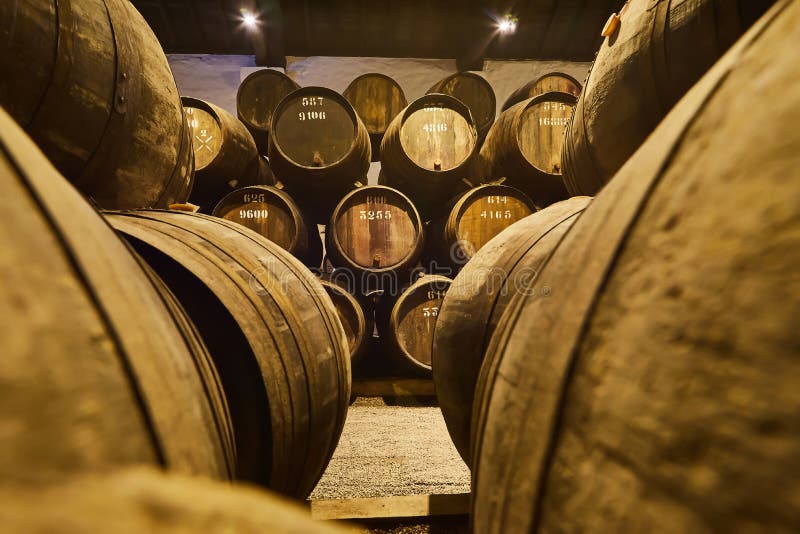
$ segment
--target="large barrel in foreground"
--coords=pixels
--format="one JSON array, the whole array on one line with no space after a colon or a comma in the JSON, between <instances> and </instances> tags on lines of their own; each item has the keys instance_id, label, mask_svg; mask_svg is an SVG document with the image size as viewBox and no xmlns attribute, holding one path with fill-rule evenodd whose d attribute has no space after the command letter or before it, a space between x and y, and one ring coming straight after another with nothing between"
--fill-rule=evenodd
<instances>
[{"instance_id":1,"label":"large barrel in foreground","mask_svg":"<svg viewBox=\"0 0 800 534\"><path fill-rule=\"evenodd\" d=\"M662 1L655 4L647 0L632 0L625 8L618 31L602 43L567 130L563 150L564 182L571 195L594 195L606 184L644 141L671 108L772 2L744 0L703 0L691 2Z\"/></svg>"},{"instance_id":2,"label":"large barrel in foreground","mask_svg":"<svg viewBox=\"0 0 800 534\"><path fill-rule=\"evenodd\" d=\"M477 134L468 108L463 103L451 96L439 94L428 94L414 101L393 120L384 137L381 148L381 169L379 183L396 188L408 195L426 218L444 203L448 201L456 191L462 179L470 177L472 160L477 146Z\"/></svg>"},{"instance_id":3,"label":"large barrel in foreground","mask_svg":"<svg viewBox=\"0 0 800 534\"><path fill-rule=\"evenodd\" d=\"M689 532L794 532L800 529L800 374L798 367L800 292L796 266L800 263L800 181L793 179L800 164L800 115L799 64L790 52L800 40L800 2L781 2L698 82L580 217L545 264L515 314L507 313L490 341L500 353L496 366L483 367L480 379L490 384L482 401L476 398L476 419L482 427L473 462L475 532L586 531ZM767 128L750 128L749 110L756 108L782 121Z\"/></svg>"},{"instance_id":4,"label":"large barrel in foreground","mask_svg":"<svg viewBox=\"0 0 800 534\"><path fill-rule=\"evenodd\" d=\"M134 246L178 297L209 348L225 390L235 431L239 478L257 482L288 495L305 498L319 479L338 441L349 401L350 369L345 334L331 302L320 285L307 269L280 247L240 225L216 217L178 212L141 211L106 214L109 222Z\"/></svg>"},{"instance_id":5,"label":"large barrel in foreground","mask_svg":"<svg viewBox=\"0 0 800 534\"><path fill-rule=\"evenodd\" d=\"M368 73L355 78L343 92L343 96L350 102L367 129L370 137L372 152L372 161L379 161L380 145L386 130L393 119L408 105L404 92L397 82L384 74L374 73Z\"/></svg>"},{"instance_id":6,"label":"large barrel in foreground","mask_svg":"<svg viewBox=\"0 0 800 534\"><path fill-rule=\"evenodd\" d=\"M543 94L520 103L502 113L488 134L476 162L476 176L483 181L492 181L504 178L504 183L525 192L540 208L555 202L569 197L562 180L561 158L564 130L575 105L575 97L568 93L551 93Z\"/></svg>"},{"instance_id":7,"label":"large barrel in foreground","mask_svg":"<svg viewBox=\"0 0 800 534\"><path fill-rule=\"evenodd\" d=\"M496 113L496 99L494 91L488 81L480 75L470 72L458 72L447 77L434 84L427 92L428 94L435 93L450 95L464 103L470 110L477 132L479 141L484 138L495 119Z\"/></svg>"},{"instance_id":8,"label":"large barrel in foreground","mask_svg":"<svg viewBox=\"0 0 800 534\"><path fill-rule=\"evenodd\" d=\"M46 160L4 110L0 109L0 182L3 192L0 201L4 214L0 226L2 284L0 288L0 339L2 343L2 386L0 390L0 480L4 483L48 484L60 477L82 472L104 471L119 466L147 463L186 473L226 479L232 476L223 409L215 396L213 379L204 383L202 372L201 350L188 346L176 322L183 319L175 310L169 310L130 252L89 205Z\"/></svg>"},{"instance_id":9,"label":"large barrel in foreground","mask_svg":"<svg viewBox=\"0 0 800 534\"><path fill-rule=\"evenodd\" d=\"M431 221L427 229L425 262L429 264L436 261L436 268L447 266L455 272L462 267L490 240L509 226L535 212L536 208L531 200L522 191L504 185L492 184L473 188L458 197L448 205L443 215ZM441 272L432 268L431 272Z\"/></svg>"},{"instance_id":10,"label":"large barrel in foreground","mask_svg":"<svg viewBox=\"0 0 800 534\"><path fill-rule=\"evenodd\" d=\"M76 0L65 2L49 1L33 2L4 2L0 14L0 103L28 133L54 165L84 194L106 208L164 207L187 200L192 183L193 161L187 126L174 80L160 45L145 21L130 2L115 0Z\"/></svg>"},{"instance_id":11,"label":"large barrel in foreground","mask_svg":"<svg viewBox=\"0 0 800 534\"><path fill-rule=\"evenodd\" d=\"M210 212L216 203L227 194L238 187L254 185L270 185L275 182L260 183L260 180L268 179L271 175L262 176L261 160L252 137L243 124L233 115L213 104L199 99L184 96L181 100L186 113L191 135L195 162L195 179L189 201L200 206L204 212Z\"/></svg>"},{"instance_id":12,"label":"large barrel in foreground","mask_svg":"<svg viewBox=\"0 0 800 534\"><path fill-rule=\"evenodd\" d=\"M151 469L124 469L102 475L77 477L64 483L41 489L19 488L0 488L0 515L8 532L27 533L58 532L62 534L85 534L91 532L113 532L119 534L166 534L200 532L235 532L241 534L262 534L266 532L277 534L334 534L342 531L324 522L311 520L307 509L263 491L241 485L220 484L200 478L167 474Z\"/></svg>"},{"instance_id":13,"label":"large barrel in foreground","mask_svg":"<svg viewBox=\"0 0 800 534\"><path fill-rule=\"evenodd\" d=\"M276 108L273 115L269 147L270 164L278 179L284 183L287 190L306 212L314 217L316 222L325 224L338 200L359 183L366 183L366 176L370 162L370 140L365 126L347 100L335 91L320 87L305 87L288 95Z\"/></svg>"},{"instance_id":14,"label":"large barrel in foreground","mask_svg":"<svg viewBox=\"0 0 800 534\"><path fill-rule=\"evenodd\" d=\"M247 76L241 83L237 92L237 116L247 128L253 137L259 152L263 155L267 154L273 112L280 101L292 92L300 88L298 84L282 72L272 69L262 69L254 72Z\"/></svg>"},{"instance_id":15,"label":"large barrel in foreground","mask_svg":"<svg viewBox=\"0 0 800 534\"><path fill-rule=\"evenodd\" d=\"M576 98L578 98L582 89L581 84L574 78L567 74L559 72L550 72L522 86L515 91L507 98L502 107L502 111L505 111L511 107L523 101L548 92L559 92L572 94Z\"/></svg>"},{"instance_id":16,"label":"large barrel in foreground","mask_svg":"<svg viewBox=\"0 0 800 534\"><path fill-rule=\"evenodd\" d=\"M322 248L316 224L306 224L304 216L291 197L280 189L268 186L252 186L235 190L224 197L213 210L213 215L242 225L254 231L273 242L307 264L317 266L321 263Z\"/></svg>"},{"instance_id":17,"label":"large barrel in foreground","mask_svg":"<svg viewBox=\"0 0 800 534\"><path fill-rule=\"evenodd\" d=\"M432 366L437 395L448 430L458 451L469 467L472 460L470 454L471 416L476 384L481 366L485 358L492 359L486 352L489 341L506 308L518 293L523 293L567 229L571 226L590 201L589 197L576 197L552 205L514 224L499 234L476 254L453 281L443 301L434 336Z\"/></svg>"}]
</instances>

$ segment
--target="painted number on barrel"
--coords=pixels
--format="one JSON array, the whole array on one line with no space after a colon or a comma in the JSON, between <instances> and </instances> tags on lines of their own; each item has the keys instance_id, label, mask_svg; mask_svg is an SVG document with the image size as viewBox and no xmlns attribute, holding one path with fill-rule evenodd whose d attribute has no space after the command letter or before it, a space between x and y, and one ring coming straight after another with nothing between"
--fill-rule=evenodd
<instances>
[{"instance_id":1,"label":"painted number on barrel","mask_svg":"<svg viewBox=\"0 0 800 534\"><path fill-rule=\"evenodd\" d=\"M569 118L565 117L539 117L539 126L565 126L569 123Z\"/></svg>"},{"instance_id":2,"label":"painted number on barrel","mask_svg":"<svg viewBox=\"0 0 800 534\"><path fill-rule=\"evenodd\" d=\"M499 219L512 219L512 212L509 210L483 210L481 213L481 218L494 220Z\"/></svg>"},{"instance_id":3,"label":"painted number on barrel","mask_svg":"<svg viewBox=\"0 0 800 534\"><path fill-rule=\"evenodd\" d=\"M448 131L446 123L427 123L423 125L422 130L429 133L444 132Z\"/></svg>"},{"instance_id":4,"label":"painted number on barrel","mask_svg":"<svg viewBox=\"0 0 800 534\"><path fill-rule=\"evenodd\" d=\"M486 197L487 199L487 203L490 204L508 204L508 200L507 196L503 195L504 196L490 196Z\"/></svg>"},{"instance_id":5,"label":"painted number on barrel","mask_svg":"<svg viewBox=\"0 0 800 534\"><path fill-rule=\"evenodd\" d=\"M392 214L390 210L360 210L359 215L360 220L389 220L392 218Z\"/></svg>"},{"instance_id":6,"label":"painted number on barrel","mask_svg":"<svg viewBox=\"0 0 800 534\"><path fill-rule=\"evenodd\" d=\"M240 219L264 219L268 218L268 210L264 209L246 210L243 209L239 211L239 215Z\"/></svg>"},{"instance_id":7,"label":"painted number on barrel","mask_svg":"<svg viewBox=\"0 0 800 534\"><path fill-rule=\"evenodd\" d=\"M426 317L437 317L439 312L439 307L423 307L423 316Z\"/></svg>"},{"instance_id":8,"label":"painted number on barrel","mask_svg":"<svg viewBox=\"0 0 800 534\"><path fill-rule=\"evenodd\" d=\"M262 202L266 202L266 193L243 193L243 202L248 203Z\"/></svg>"},{"instance_id":9,"label":"painted number on barrel","mask_svg":"<svg viewBox=\"0 0 800 534\"><path fill-rule=\"evenodd\" d=\"M440 300L444 298L446 292L434 290L429 290L427 293L427 299L430 300Z\"/></svg>"}]
</instances>

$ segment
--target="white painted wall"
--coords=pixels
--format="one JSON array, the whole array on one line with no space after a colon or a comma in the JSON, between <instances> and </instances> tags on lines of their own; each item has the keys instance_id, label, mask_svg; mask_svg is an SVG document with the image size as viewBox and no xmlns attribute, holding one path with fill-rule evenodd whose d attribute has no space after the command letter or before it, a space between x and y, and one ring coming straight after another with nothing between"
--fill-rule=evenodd
<instances>
[{"instance_id":1,"label":"white painted wall","mask_svg":"<svg viewBox=\"0 0 800 534\"><path fill-rule=\"evenodd\" d=\"M313 56L309 57L287 57L286 73L301 86L318 85L342 92L354 78L369 72L377 72L388 75L398 82L410 102L421 96L435 83L456 71L455 60L435 59ZM250 73L261 68L255 66L254 57L247 55L215 55L171 54L168 59L181 94L207 100L235 114L236 110L236 94L240 81ZM558 71L567 73L582 82L591 63L552 61L524 61L486 60L484 70L475 72L487 79L496 93L498 114L505 99L520 86L548 72Z\"/></svg>"}]
</instances>

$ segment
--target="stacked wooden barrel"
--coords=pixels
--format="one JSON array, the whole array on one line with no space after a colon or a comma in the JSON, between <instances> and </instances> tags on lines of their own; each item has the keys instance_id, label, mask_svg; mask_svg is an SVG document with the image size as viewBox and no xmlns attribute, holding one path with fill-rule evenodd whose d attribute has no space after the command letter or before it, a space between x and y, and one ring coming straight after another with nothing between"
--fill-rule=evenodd
<instances>
[{"instance_id":1,"label":"stacked wooden barrel","mask_svg":"<svg viewBox=\"0 0 800 534\"><path fill-rule=\"evenodd\" d=\"M504 183L523 190L540 208L569 197L562 180L561 171L561 157L564 129L572 113L575 103L575 97L569 93L549 92L521 102L504 111L489 131L476 162L476 175L484 181L504 178Z\"/></svg>"},{"instance_id":2,"label":"stacked wooden barrel","mask_svg":"<svg viewBox=\"0 0 800 534\"><path fill-rule=\"evenodd\" d=\"M471 164L478 145L478 136L468 107L453 97L440 94L428 94L414 101L393 120L385 134L381 147L381 171L379 182L398 189L409 195L426 218L451 197L457 189L462 179L468 178L471 172Z\"/></svg>"},{"instance_id":3,"label":"stacked wooden barrel","mask_svg":"<svg viewBox=\"0 0 800 534\"><path fill-rule=\"evenodd\" d=\"M194 98L183 96L182 101L188 122L195 162L195 179L189 200L209 212L226 194L239 187L255 185L272 185L275 180L268 166L259 155L252 137L242 122L228 112L209 102Z\"/></svg>"},{"instance_id":4,"label":"stacked wooden barrel","mask_svg":"<svg viewBox=\"0 0 800 534\"><path fill-rule=\"evenodd\" d=\"M545 74L534 80L522 86L515 91L507 98L502 107L502 112L523 101L537 96L541 94L552 92L568 93L578 98L582 90L582 85L574 78L567 74L559 72L551 72Z\"/></svg>"},{"instance_id":5,"label":"stacked wooden barrel","mask_svg":"<svg viewBox=\"0 0 800 534\"><path fill-rule=\"evenodd\" d=\"M321 262L322 248L316 224L305 222L307 218L290 196L280 189L270 186L251 186L240 188L226 195L214 208L213 215L242 225L260 234L310 266L319 266Z\"/></svg>"},{"instance_id":6,"label":"stacked wooden barrel","mask_svg":"<svg viewBox=\"0 0 800 534\"><path fill-rule=\"evenodd\" d=\"M117 0L84 0L65 2L47 1L6 3L0 13L0 104L21 125L58 169L85 195L104 208L166 207L186 200L192 185L193 161L188 130L175 83L160 45L145 21L131 3Z\"/></svg>"},{"instance_id":7,"label":"stacked wooden barrel","mask_svg":"<svg viewBox=\"0 0 800 534\"><path fill-rule=\"evenodd\" d=\"M379 161L380 147L385 132L392 120L408 105L404 92L397 82L388 76L377 73L368 73L355 78L343 92L343 96L349 101L366 127L370 137L373 161Z\"/></svg>"},{"instance_id":8,"label":"stacked wooden barrel","mask_svg":"<svg viewBox=\"0 0 800 534\"><path fill-rule=\"evenodd\" d=\"M496 98L493 88L483 76L470 72L458 72L447 77L434 84L426 93L433 93L444 94L454 97L466 105L469 110L476 128L479 141L484 138L495 119L496 111Z\"/></svg>"},{"instance_id":9,"label":"stacked wooden barrel","mask_svg":"<svg viewBox=\"0 0 800 534\"><path fill-rule=\"evenodd\" d=\"M305 87L292 92L279 103L273 114L268 152L270 164L279 180L285 184L287 190L303 208L315 218L315 222L326 222L333 208L343 195L360 183L365 183L370 160L370 143L368 133L363 123L347 100L335 91L320 87Z\"/></svg>"},{"instance_id":10,"label":"stacked wooden barrel","mask_svg":"<svg viewBox=\"0 0 800 534\"><path fill-rule=\"evenodd\" d=\"M455 272L462 267L490 240L509 226L533 213L536 209L532 201L521 191L504 185L493 184L476 187L459 196L451 203L452 207L443 211L443 214L429 223L427 234L427 251L425 260L428 264L435 261L437 266L449 267Z\"/></svg>"},{"instance_id":11,"label":"stacked wooden barrel","mask_svg":"<svg viewBox=\"0 0 800 534\"><path fill-rule=\"evenodd\" d=\"M253 137L259 152L263 155L267 154L273 112L280 101L292 92L300 88L296 82L281 72L273 69L261 69L250 74L243 80L238 89L236 98L238 119L247 127Z\"/></svg>"}]
</instances>

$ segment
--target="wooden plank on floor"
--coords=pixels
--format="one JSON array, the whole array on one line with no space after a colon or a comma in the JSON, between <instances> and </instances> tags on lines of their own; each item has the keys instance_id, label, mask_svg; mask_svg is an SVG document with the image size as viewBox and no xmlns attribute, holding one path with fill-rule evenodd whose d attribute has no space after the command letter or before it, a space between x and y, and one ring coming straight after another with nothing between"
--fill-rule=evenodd
<instances>
[{"instance_id":1,"label":"wooden plank on floor","mask_svg":"<svg viewBox=\"0 0 800 534\"><path fill-rule=\"evenodd\" d=\"M470 493L460 494L442 494L399 496L366 498L312 500L310 504L311 518L317 520L370 519L393 518L403 518L462 515L469 513Z\"/></svg>"},{"instance_id":2,"label":"wooden plank on floor","mask_svg":"<svg viewBox=\"0 0 800 534\"><path fill-rule=\"evenodd\" d=\"M352 386L352 392L353 396L371 397L394 396L435 396L435 390L433 380L427 379L390 379L358 379L353 381Z\"/></svg>"}]
</instances>

